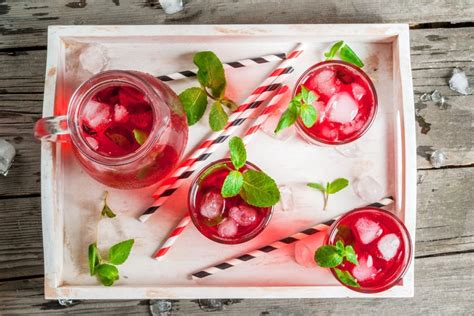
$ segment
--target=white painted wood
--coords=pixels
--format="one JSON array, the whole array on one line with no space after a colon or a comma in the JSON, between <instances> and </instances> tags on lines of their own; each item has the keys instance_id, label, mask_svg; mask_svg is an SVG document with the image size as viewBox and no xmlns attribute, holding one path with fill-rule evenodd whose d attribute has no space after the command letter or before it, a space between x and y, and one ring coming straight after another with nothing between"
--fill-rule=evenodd
<instances>
[{"instance_id":1,"label":"white painted wood","mask_svg":"<svg viewBox=\"0 0 474 316\"><path fill-rule=\"evenodd\" d=\"M45 249L45 298L67 297L72 298L209 298L242 297L254 298L289 297L405 297L413 295L413 263L402 285L377 295L362 295L339 286L328 271L302 268L292 261L292 246L201 281L190 281L188 274L213 263L288 235L319 221L325 220L363 204L350 189L343 191L331 201L329 211L323 212L316 207L322 204L320 196L303 185L310 181L326 181L338 176L346 176L352 180L365 173L380 180L386 194L397 194L401 213L413 238L415 227L415 130L413 115L408 30L407 25L389 24L385 25L272 25L192 26L110 26L50 27L44 115L53 113L53 99L58 103L68 99L75 87L92 74L83 70L77 61L80 53L87 45L96 44L105 48L110 59L106 69L136 69L159 75L189 68L194 51L212 49L225 61L290 50L298 40L309 43L309 49L298 61L291 85L305 69L319 60L332 41L344 39L367 61L366 71L374 80L379 97L379 113L369 132L358 141L363 153L361 158L345 158L331 148L316 147L305 143L296 135L283 142L260 132L248 148L250 160L264 169L281 184L290 185L295 193L296 206L293 212L276 212L268 228L257 238L243 245L231 246L218 245L202 237L194 227L189 227L164 261L159 263L149 257L186 209L182 202L187 188L180 189L175 197L145 225L134 219L151 201L149 194L154 188L135 191L112 190L92 180L78 165L67 146L54 146L43 144L42 155L43 228ZM103 190L110 190L110 203L119 215L115 220L101 222L99 246L106 247L125 238L136 238L136 245L128 262L120 267L121 279L113 288L103 288L87 273L87 245L94 241ZM229 96L241 101L275 64L228 72ZM204 120L192 128L187 153L209 132ZM400 112L402 161L396 165L396 119ZM177 92L195 84L191 79L171 84ZM396 192L395 180L401 183L402 192ZM214 157L219 159L227 151L223 148ZM309 166L309 171L300 166Z\"/></svg>"}]
</instances>

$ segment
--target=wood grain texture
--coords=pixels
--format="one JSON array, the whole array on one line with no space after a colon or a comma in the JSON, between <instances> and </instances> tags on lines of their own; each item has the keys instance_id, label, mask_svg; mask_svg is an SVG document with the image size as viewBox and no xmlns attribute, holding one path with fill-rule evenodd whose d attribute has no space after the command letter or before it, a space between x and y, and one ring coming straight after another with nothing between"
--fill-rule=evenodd
<instances>
[{"instance_id":1,"label":"wood grain texture","mask_svg":"<svg viewBox=\"0 0 474 316\"><path fill-rule=\"evenodd\" d=\"M3 3L0 12L0 48L32 47L45 45L47 25L118 24L217 24L327 23L373 23L408 22L413 24L439 22L471 22L474 14L474 0L402 1L380 0L309 1L301 0L284 1L270 0L259 1L249 0L226 1L222 0L194 0L186 1L185 11L166 16L157 1L56 1L38 0L34 1L19 0Z\"/></svg>"},{"instance_id":2,"label":"wood grain texture","mask_svg":"<svg viewBox=\"0 0 474 316\"><path fill-rule=\"evenodd\" d=\"M474 187L474 168L453 168L455 169L422 170L417 173L421 183L418 186L418 196L424 197L418 201L417 218L417 226L415 252L416 257L440 256L451 253L467 252L474 251L474 200L474 196L459 191L459 187ZM0 280L15 277L22 277L30 275L41 275L43 271L43 260L41 230L40 197L31 197L23 198L19 197L11 199L0 199L0 209L7 209L9 212L0 212L0 222L2 226L0 233Z\"/></svg>"},{"instance_id":3,"label":"wood grain texture","mask_svg":"<svg viewBox=\"0 0 474 316\"><path fill-rule=\"evenodd\" d=\"M244 300L237 303L225 306L225 310L211 313L202 309L198 300L181 300L172 302L171 315L315 315L350 315L354 314L373 315L396 315L403 311L403 315L465 315L469 314L474 303L474 297L470 295L474 290L474 267L471 263L474 259L474 252L433 258L423 258L415 260L416 290L414 299L353 299L349 300L333 299L314 299ZM43 278L38 278L0 282L0 305L5 315L12 314L70 314L123 315L132 313L136 315L150 315L148 301L96 301L92 300L80 302L66 309L59 306L57 302L46 302L43 298Z\"/></svg>"}]
</instances>

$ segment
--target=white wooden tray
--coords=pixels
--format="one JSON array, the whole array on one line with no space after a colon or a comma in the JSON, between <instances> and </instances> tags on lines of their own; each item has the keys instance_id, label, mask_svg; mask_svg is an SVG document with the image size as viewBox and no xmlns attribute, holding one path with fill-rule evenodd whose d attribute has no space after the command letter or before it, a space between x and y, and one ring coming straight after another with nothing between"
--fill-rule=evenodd
<instances>
[{"instance_id":1,"label":"white wooden tray","mask_svg":"<svg viewBox=\"0 0 474 316\"><path fill-rule=\"evenodd\" d=\"M135 69L159 75L192 68L192 56L197 51L212 50L225 62L274 53L289 52L300 41L309 44L305 52L298 60L290 86L306 68L322 59L322 54L332 42L342 39L347 41L366 63L365 71L374 79L379 101L379 110L372 128L357 142L363 154L355 158L344 157L333 148L318 147L306 143L295 133L283 142L260 132L248 147L249 159L266 171L279 183L290 186L294 193L295 206L293 211L276 211L267 229L252 241L239 245L220 245L205 238L191 225L162 262L155 261L150 256L187 210L183 200L187 193L187 186L181 188L167 204L144 225L134 218L152 201L150 194L155 188L133 191L112 190L94 181L81 168L73 156L69 144L42 143L42 211L45 260L45 298L104 299L190 298L408 297L413 295L414 285L413 262L401 285L379 294L365 295L351 291L339 285L328 270L301 267L293 261L293 245L199 281L190 280L189 274L207 266L293 233L320 221L324 221L364 204L351 189L344 190L331 200L328 212L321 210L322 196L304 185L308 182L330 180L341 176L353 180L362 175L370 175L379 181L386 194L396 197L395 211L403 220L415 241L416 188L415 131L408 26L396 24L373 25L300 25L118 26L52 26L49 31L44 106L44 116L64 113L69 98L76 87L92 75L79 61L82 52L92 46L101 51L108 59L104 69ZM87 271L87 245L94 242L102 195L106 189L110 192L109 202L118 215L113 221L101 221L99 229L99 247L105 247L127 238L136 238L136 243L128 261L120 267L121 279L112 287L102 287ZM239 102L275 67L274 63L227 71L228 95ZM204 120L190 129L188 154L210 131ZM171 83L171 87L178 92L196 83L192 78ZM213 157L218 160L226 153L225 147Z\"/></svg>"}]
</instances>

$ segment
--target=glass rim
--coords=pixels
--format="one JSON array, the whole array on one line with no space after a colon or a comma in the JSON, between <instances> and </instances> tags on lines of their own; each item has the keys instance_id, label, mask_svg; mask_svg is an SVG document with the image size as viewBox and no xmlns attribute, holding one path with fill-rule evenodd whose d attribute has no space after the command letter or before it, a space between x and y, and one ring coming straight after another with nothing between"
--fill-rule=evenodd
<instances>
[{"instance_id":1,"label":"glass rim","mask_svg":"<svg viewBox=\"0 0 474 316\"><path fill-rule=\"evenodd\" d=\"M68 108L67 117L68 125L71 131L71 138L74 143L76 148L87 158L97 163L110 166L126 165L140 159L151 151L156 141L164 132L166 128L170 123L169 114L159 109L158 104L165 103L159 94L156 92L151 83L141 77L141 75L147 75L146 73L138 71L118 70L109 70L96 74L81 84L74 92L70 99ZM110 157L100 154L92 149L87 143L85 139L80 132L80 125L79 113L83 106L85 101L89 100L99 89L115 83L118 84L125 84L135 88L143 93L150 103L154 117L153 126L149 136L143 145L136 150L124 156L114 157ZM156 124L159 117L162 124Z\"/></svg>"},{"instance_id":2,"label":"glass rim","mask_svg":"<svg viewBox=\"0 0 474 316\"><path fill-rule=\"evenodd\" d=\"M208 236L201 231L201 224L198 220L193 214L196 209L195 201L199 184L198 182L204 180L200 178L202 178L203 174L214 166L219 165L225 166L231 162L230 158L223 158L212 162L205 166L196 176L191 183L189 188L188 195L188 209L189 215L193 223L196 228L202 235L211 240L218 243L223 244L240 244L248 241L254 238L260 234L268 225L273 215L274 210L274 206L269 207L268 206L269 210L267 215L255 229L246 235L238 240L229 240L220 238L216 235ZM244 164L254 170L258 171L262 171L259 167L252 163L248 161Z\"/></svg>"},{"instance_id":3,"label":"glass rim","mask_svg":"<svg viewBox=\"0 0 474 316\"><path fill-rule=\"evenodd\" d=\"M368 122L368 124L353 136L341 142L334 143L319 139L307 133L304 128L300 119L297 119L296 124L295 124L298 132L304 139L311 143L324 146L335 146L347 144L355 141L361 138L370 128L375 120L378 110L378 96L374 85L371 79L363 69L345 61L337 60L324 60L309 67L297 80L292 93L292 97L296 97L296 92L299 86L302 85L302 81L311 73L321 67L332 64L343 65L343 66L351 69L362 76L367 83L374 97L374 109L373 114Z\"/></svg>"},{"instance_id":4,"label":"glass rim","mask_svg":"<svg viewBox=\"0 0 474 316\"><path fill-rule=\"evenodd\" d=\"M340 284L351 290L362 293L371 294L383 292L395 286L405 275L413 259L413 249L411 237L409 232L405 225L398 216L389 211L377 207L369 206L354 209L340 216L331 226L328 230L328 232L324 241L324 245L331 245L329 241L334 235L337 227L341 220L352 214L365 211L366 210L379 212L384 214L393 219L399 228L403 236L407 243L407 251L405 251L405 255L404 262L405 266L400 270L399 275L390 282L374 289L355 288L347 285L340 281L335 272L334 268L330 268L331 273Z\"/></svg>"}]
</instances>

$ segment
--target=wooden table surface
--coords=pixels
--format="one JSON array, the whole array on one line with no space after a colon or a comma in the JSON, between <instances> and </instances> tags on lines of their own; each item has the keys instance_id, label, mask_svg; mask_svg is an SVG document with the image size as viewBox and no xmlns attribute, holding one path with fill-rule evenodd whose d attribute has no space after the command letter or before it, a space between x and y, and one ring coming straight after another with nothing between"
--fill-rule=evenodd
<instances>
[{"instance_id":1,"label":"wooden table surface","mask_svg":"<svg viewBox=\"0 0 474 316\"><path fill-rule=\"evenodd\" d=\"M449 89L447 82L454 67L464 68L474 87L474 0L403 1L383 0L334 0L316 1L306 0L278 1L209 1L187 0L184 11L173 15L165 15L157 0L145 1L59 1L4 1L0 2L0 136L13 143L19 153L8 176L0 178L0 314L48 314L59 313L116 314L125 313L150 314L149 301L83 301L66 308L53 301L43 299L43 259L40 205L40 145L32 137L33 124L41 116L46 54L47 26L53 24L141 24L330 23L409 23L411 27L411 46L415 101L421 94L438 89L452 107L444 111L431 103L413 105L418 108L420 126L417 126L418 200L415 263L415 297L411 299L335 299L223 300L220 308L207 300L187 300L171 301L171 314L208 314L212 309L233 315L249 314L272 315L343 314L474 314L474 168L473 131L474 95L464 96ZM435 149L443 150L448 158L445 166L434 170L426 156ZM422 120L431 125L428 133L421 133Z\"/></svg>"}]
</instances>

